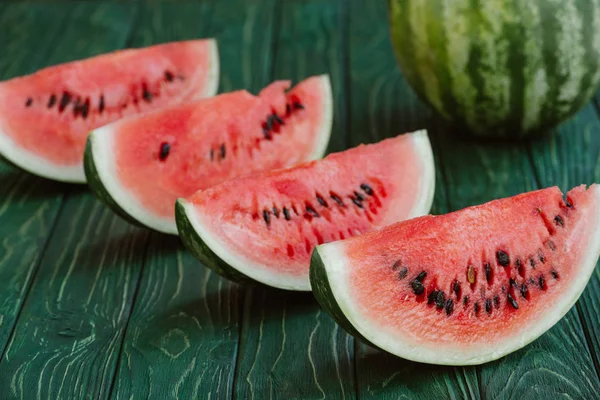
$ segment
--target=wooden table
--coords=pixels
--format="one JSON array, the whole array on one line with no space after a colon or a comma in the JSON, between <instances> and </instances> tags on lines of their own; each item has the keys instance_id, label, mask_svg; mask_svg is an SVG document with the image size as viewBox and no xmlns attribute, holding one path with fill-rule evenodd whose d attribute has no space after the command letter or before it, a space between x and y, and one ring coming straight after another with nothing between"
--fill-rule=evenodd
<instances>
[{"instance_id":1,"label":"wooden table","mask_svg":"<svg viewBox=\"0 0 600 400\"><path fill-rule=\"evenodd\" d=\"M0 161L0 398L93 398L306 399L331 398L392 399L503 398L532 399L596 399L600 397L600 274L597 270L579 302L553 329L524 349L498 361L477 367L457 368L424 365L402 360L371 349L346 334L318 307L310 293L290 293L259 287L242 287L226 281L202 266L183 249L178 239L130 226L97 201L87 188L42 180ZM600 119L595 102L559 128L556 136L531 143L487 144L459 139L410 92L396 65L389 40L385 0L208 1L165 2L79 1L4 2L0 4L0 78L7 79L49 65L121 48L189 38L217 37L221 60L221 91L243 88L256 92L274 78L299 79L325 71L331 75L335 99L335 119L330 152L422 127L429 128L436 158L437 176L434 213L443 213L496 198L551 185L567 188L600 180Z\"/></svg>"}]
</instances>

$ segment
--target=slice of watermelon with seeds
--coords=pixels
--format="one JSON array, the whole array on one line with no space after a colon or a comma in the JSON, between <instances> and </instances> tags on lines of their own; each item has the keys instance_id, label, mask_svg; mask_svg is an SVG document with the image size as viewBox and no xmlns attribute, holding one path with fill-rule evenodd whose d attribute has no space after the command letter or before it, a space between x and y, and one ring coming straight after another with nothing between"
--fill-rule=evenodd
<instances>
[{"instance_id":1,"label":"slice of watermelon with seeds","mask_svg":"<svg viewBox=\"0 0 600 400\"><path fill-rule=\"evenodd\" d=\"M83 157L86 139L90 130L126 116L145 112L171 105L212 96L216 93L219 77L219 64L216 40L211 39L166 43L145 48L124 50L46 68L33 74L0 82L0 154L16 165L34 174L56 180L72 182L84 182Z\"/></svg>"},{"instance_id":2,"label":"slice of watermelon with seeds","mask_svg":"<svg viewBox=\"0 0 600 400\"><path fill-rule=\"evenodd\" d=\"M90 135L85 158L86 171L89 184L102 199L118 213L130 220L163 232L177 234L173 207L177 198L186 197L197 191L233 178L257 172L290 166L302 162L322 157L329 141L333 115L333 103L329 77L323 75L308 78L289 90L291 82L279 81L272 83L255 96L243 90L223 94L207 99L124 119L95 130Z\"/></svg>"}]
</instances>

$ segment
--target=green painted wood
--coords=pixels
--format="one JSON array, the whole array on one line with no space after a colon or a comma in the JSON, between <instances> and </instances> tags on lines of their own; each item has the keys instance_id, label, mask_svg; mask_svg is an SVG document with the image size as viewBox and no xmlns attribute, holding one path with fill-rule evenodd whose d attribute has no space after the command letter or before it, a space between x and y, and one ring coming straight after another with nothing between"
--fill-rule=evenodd
<instances>
[{"instance_id":1,"label":"green painted wood","mask_svg":"<svg viewBox=\"0 0 600 400\"><path fill-rule=\"evenodd\" d=\"M194 259L180 244L178 238L152 233L143 273L124 342L112 397L116 399L143 398L180 398L185 399L230 398L233 385L240 326L240 302L243 296L243 288L220 277ZM238 12L230 13L231 5L220 2L213 4L190 2L177 7L163 3L143 5L132 45L144 45L157 42L209 36L218 39L221 67L221 92L246 87L256 92L268 82L274 6L272 2L257 2L251 5L241 2L236 5Z\"/></svg>"},{"instance_id":2,"label":"green painted wood","mask_svg":"<svg viewBox=\"0 0 600 400\"><path fill-rule=\"evenodd\" d=\"M235 386L235 397L241 399L262 399L279 398L286 399L355 398L353 372L353 340L320 309L311 294L286 292L262 287L247 288L243 311L243 325ZM275 60L273 68L274 78L300 80L313 74L330 73L335 105L335 122L330 150L339 150L345 147L346 134L345 111L346 107L344 86L345 74L342 46L343 19L346 12L341 8L342 2L320 1L288 1L279 3L281 8L277 20L279 31L275 52Z\"/></svg>"},{"instance_id":3,"label":"green painted wood","mask_svg":"<svg viewBox=\"0 0 600 400\"><path fill-rule=\"evenodd\" d=\"M112 215L82 186L69 188L69 195L55 225L31 287L0 364L0 385L3 389L3 396L21 398L79 398L85 396L106 399L116 367L116 361L132 297L139 274L147 233L135 230ZM136 7L114 3L79 3L61 6L54 4L50 10L66 15L59 38L45 46L51 50L43 61L52 64L76 59L123 47L126 41ZM48 234L44 214L61 198L66 186L53 183L43 186L34 181L26 190L37 194L31 198L13 198L13 204L31 208L37 203L46 202L37 216L31 217L30 226L37 225ZM56 20L44 18L30 28L41 37L48 34ZM21 49L34 54L35 46ZM33 251L24 249L24 254L40 251L33 247ZM20 268L19 261L14 261L14 268ZM25 223L24 232L31 228Z\"/></svg>"},{"instance_id":4,"label":"green painted wood","mask_svg":"<svg viewBox=\"0 0 600 400\"><path fill-rule=\"evenodd\" d=\"M385 2L373 2L369 0L351 1L350 12L349 53L351 102L349 123L352 146L364 142L375 142L391 136L424 128L428 129L432 143L436 164L436 191L432 213L442 213L449 212L443 173L442 160L445 154L434 134L438 129L434 114L420 103L402 78L393 54L386 20L387 14ZM475 368L454 368L425 365L401 359L357 341L356 356L356 376L358 393L361 399L432 398L478 398L479 390Z\"/></svg>"},{"instance_id":5,"label":"green painted wood","mask_svg":"<svg viewBox=\"0 0 600 400\"><path fill-rule=\"evenodd\" d=\"M592 103L581 112L560 127L556 135L533 143L531 151L537 178L540 186L544 187L557 185L565 192L578 185L585 184L600 183L600 124L598 111ZM597 374L600 374L600 269L597 267L587 287L577 305L578 312L585 330L587 342L591 350Z\"/></svg>"}]
</instances>

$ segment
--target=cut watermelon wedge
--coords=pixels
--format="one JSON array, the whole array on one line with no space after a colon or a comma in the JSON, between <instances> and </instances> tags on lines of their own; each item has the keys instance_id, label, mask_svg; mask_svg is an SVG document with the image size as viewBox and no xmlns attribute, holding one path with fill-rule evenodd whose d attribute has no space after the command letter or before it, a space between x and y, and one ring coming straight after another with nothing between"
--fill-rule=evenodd
<instances>
[{"instance_id":1,"label":"cut watermelon wedge","mask_svg":"<svg viewBox=\"0 0 600 400\"><path fill-rule=\"evenodd\" d=\"M85 158L86 174L90 185L100 197L118 213L129 219L163 232L177 234L173 207L177 198L190 196L197 191L232 178L260 171L275 169L322 157L326 149L331 132L333 108L329 76L323 75L306 79L287 92L291 82L277 80L255 96L245 91L237 91L143 115L124 119L95 130L90 135Z\"/></svg>"},{"instance_id":2,"label":"cut watermelon wedge","mask_svg":"<svg viewBox=\"0 0 600 400\"><path fill-rule=\"evenodd\" d=\"M530 343L554 325L577 301L592 274L600 253L600 186L593 185L588 189L578 187L569 192L565 201L558 187L550 188L494 201L441 216L427 216L395 224L373 233L317 247L312 256L310 276L314 293L321 304L347 331L395 355L419 362L452 365L473 365L497 359Z\"/></svg>"},{"instance_id":3,"label":"cut watermelon wedge","mask_svg":"<svg viewBox=\"0 0 600 400\"><path fill-rule=\"evenodd\" d=\"M308 273L311 252L316 245L361 234L406 218L422 215L429 212L433 198L435 178L433 158L429 141L425 130L368 145L364 145L295 167L233 180L197 193L187 199L178 200L176 210L178 231L185 245L205 264L224 276L237 281L250 281L290 290L310 290Z\"/></svg>"},{"instance_id":4,"label":"cut watermelon wedge","mask_svg":"<svg viewBox=\"0 0 600 400\"><path fill-rule=\"evenodd\" d=\"M140 49L124 50L47 68L30 75L0 82L0 154L18 166L34 174L56 180L74 182L85 182L83 167L83 154L87 136L90 130L129 115L140 113L187 101L191 101L215 95L218 84L219 67L216 41L212 39L168 43Z\"/></svg>"}]
</instances>

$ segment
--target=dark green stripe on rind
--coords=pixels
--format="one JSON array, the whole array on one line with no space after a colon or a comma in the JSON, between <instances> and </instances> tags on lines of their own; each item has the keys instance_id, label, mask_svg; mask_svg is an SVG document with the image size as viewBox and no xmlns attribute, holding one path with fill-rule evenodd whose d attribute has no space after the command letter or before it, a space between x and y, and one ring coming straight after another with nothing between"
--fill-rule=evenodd
<instances>
[{"instance_id":1,"label":"dark green stripe on rind","mask_svg":"<svg viewBox=\"0 0 600 400\"><path fill-rule=\"evenodd\" d=\"M373 347L377 347L367 340L359 333L345 316L343 312L340 308L332 292L326 269L317 249L312 252L310 267L310 282L313 293L315 297L325 311L330 314L337 324L349 333L356 338Z\"/></svg>"},{"instance_id":2,"label":"dark green stripe on rind","mask_svg":"<svg viewBox=\"0 0 600 400\"><path fill-rule=\"evenodd\" d=\"M175 206L175 215L176 223L179 235L183 243L190 252L200 261L206 266L213 270L220 275L232 281L244 284L257 284L259 283L228 264L216 255L205 243L192 225L186 212L184 205L178 200Z\"/></svg>"},{"instance_id":3,"label":"dark green stripe on rind","mask_svg":"<svg viewBox=\"0 0 600 400\"><path fill-rule=\"evenodd\" d=\"M143 225L123 210L111 196L106 189L99 175L94 161L93 152L93 148L91 140L91 135L89 135L86 144L84 155L84 169L88 185L99 199L123 219L137 226L144 227Z\"/></svg>"}]
</instances>

